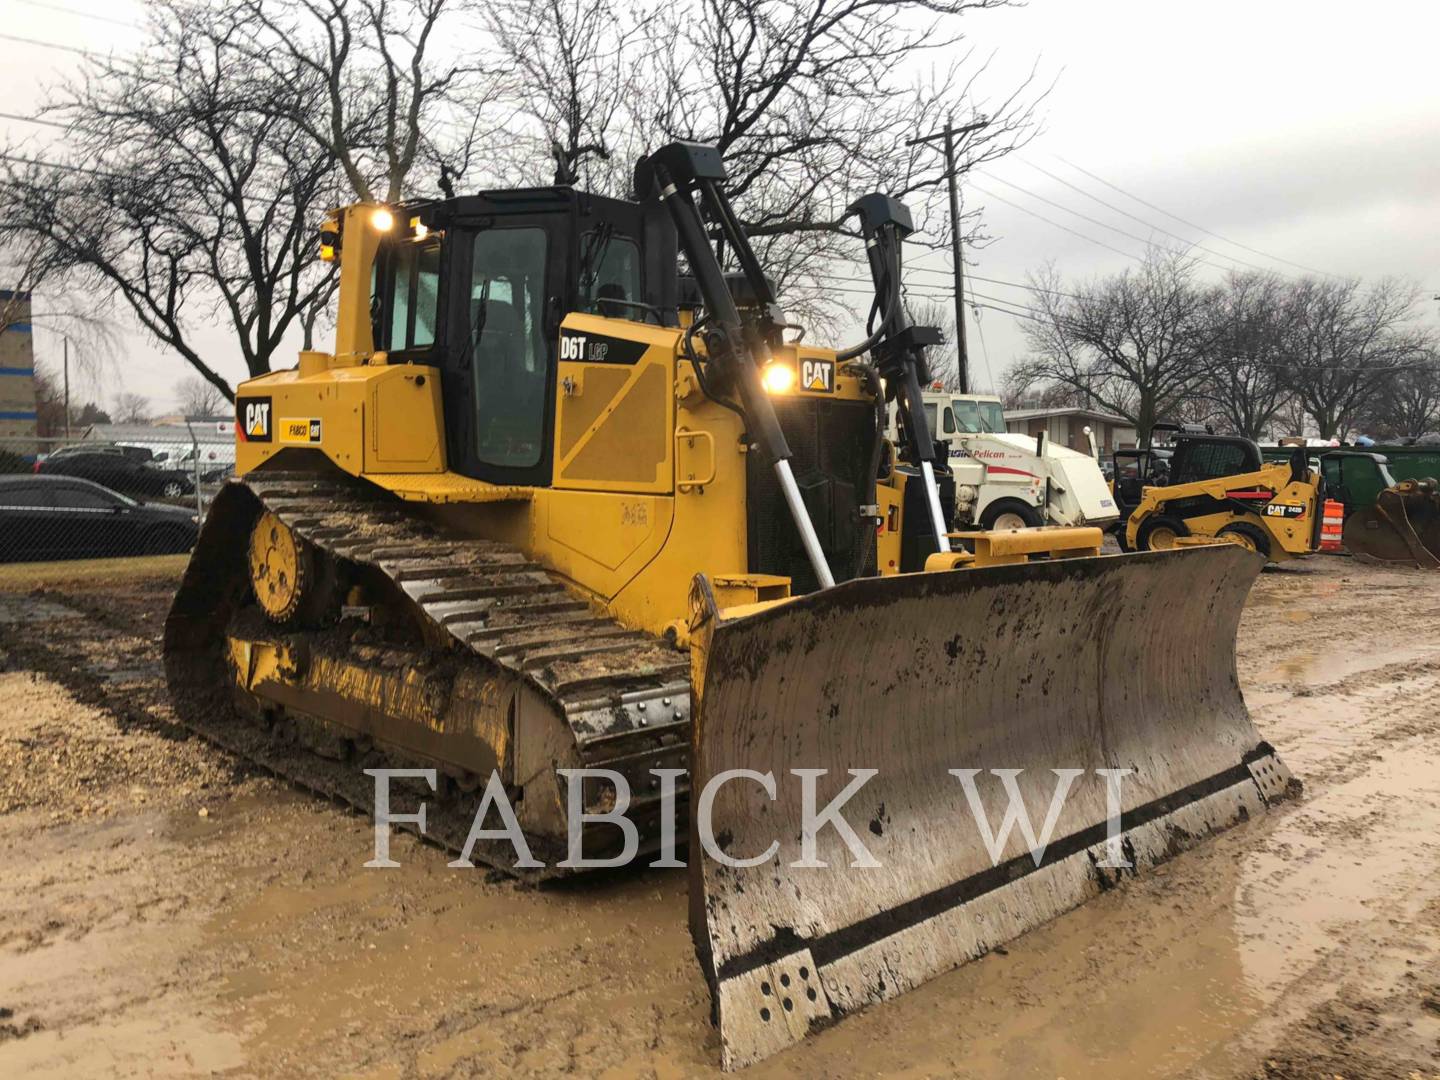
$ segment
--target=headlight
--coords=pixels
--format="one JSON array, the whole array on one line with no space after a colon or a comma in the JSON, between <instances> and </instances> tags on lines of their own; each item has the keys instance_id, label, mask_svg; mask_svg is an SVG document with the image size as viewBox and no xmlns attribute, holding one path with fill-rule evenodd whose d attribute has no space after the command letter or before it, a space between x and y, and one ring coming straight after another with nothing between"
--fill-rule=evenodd
<instances>
[{"instance_id":1,"label":"headlight","mask_svg":"<svg viewBox=\"0 0 1440 1080\"><path fill-rule=\"evenodd\" d=\"M388 209L381 207L375 210L371 216L372 225L380 232L388 232L394 227L394 216Z\"/></svg>"},{"instance_id":2,"label":"headlight","mask_svg":"<svg viewBox=\"0 0 1440 1080\"><path fill-rule=\"evenodd\" d=\"M778 362L772 362L762 370L762 382L767 392L771 394L784 394L790 392L794 387L796 380L796 375L794 369L788 365Z\"/></svg>"}]
</instances>

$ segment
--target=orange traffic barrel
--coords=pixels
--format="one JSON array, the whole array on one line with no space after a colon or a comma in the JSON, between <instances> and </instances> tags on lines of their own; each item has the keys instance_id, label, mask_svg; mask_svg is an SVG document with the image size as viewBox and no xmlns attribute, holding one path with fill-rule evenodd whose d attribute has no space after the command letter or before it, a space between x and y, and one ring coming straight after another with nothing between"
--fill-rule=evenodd
<instances>
[{"instance_id":1,"label":"orange traffic barrel","mask_svg":"<svg viewBox=\"0 0 1440 1080\"><path fill-rule=\"evenodd\" d=\"M1340 500L1328 499L1324 502L1320 546L1320 550L1330 552L1339 552L1343 550L1342 536L1344 523L1344 505Z\"/></svg>"}]
</instances>

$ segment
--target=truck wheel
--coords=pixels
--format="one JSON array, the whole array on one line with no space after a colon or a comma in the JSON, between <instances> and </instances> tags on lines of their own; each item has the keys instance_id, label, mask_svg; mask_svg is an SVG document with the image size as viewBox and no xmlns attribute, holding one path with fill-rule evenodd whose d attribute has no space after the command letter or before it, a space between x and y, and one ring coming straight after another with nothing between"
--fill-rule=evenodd
<instances>
[{"instance_id":1,"label":"truck wheel","mask_svg":"<svg viewBox=\"0 0 1440 1080\"><path fill-rule=\"evenodd\" d=\"M1268 559L1271 554L1271 543L1269 537L1261 527L1248 523L1240 522L1226 526L1218 531L1218 536L1229 538L1234 542Z\"/></svg>"},{"instance_id":2,"label":"truck wheel","mask_svg":"<svg viewBox=\"0 0 1440 1080\"><path fill-rule=\"evenodd\" d=\"M1137 534L1137 549L1144 551L1168 550L1175 547L1178 538L1190 535L1188 527L1180 520L1162 515L1148 517L1141 525Z\"/></svg>"},{"instance_id":3,"label":"truck wheel","mask_svg":"<svg viewBox=\"0 0 1440 1080\"><path fill-rule=\"evenodd\" d=\"M981 516L981 525L984 530L1007 530L1041 526L1044 520L1039 510L1016 499L1003 499L989 505Z\"/></svg>"}]
</instances>

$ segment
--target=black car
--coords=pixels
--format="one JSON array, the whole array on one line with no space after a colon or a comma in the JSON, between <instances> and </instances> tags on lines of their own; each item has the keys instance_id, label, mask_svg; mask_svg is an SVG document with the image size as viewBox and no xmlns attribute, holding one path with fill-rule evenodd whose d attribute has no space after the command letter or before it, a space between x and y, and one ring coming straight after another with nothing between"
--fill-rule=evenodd
<instances>
[{"instance_id":1,"label":"black car","mask_svg":"<svg viewBox=\"0 0 1440 1080\"><path fill-rule=\"evenodd\" d=\"M143 504L87 480L63 476L0 476L0 561L12 562L187 552L193 546L198 532L193 510L162 504Z\"/></svg>"},{"instance_id":2,"label":"black car","mask_svg":"<svg viewBox=\"0 0 1440 1080\"><path fill-rule=\"evenodd\" d=\"M143 447L97 442L89 439L81 443L60 447L50 452L45 461L56 461L62 458L77 455L100 453L123 456L139 463L147 463L157 458L152 450Z\"/></svg>"},{"instance_id":3,"label":"black car","mask_svg":"<svg viewBox=\"0 0 1440 1080\"><path fill-rule=\"evenodd\" d=\"M37 464L36 472L43 475L61 475L86 479L123 494L141 497L181 498L194 492L193 479L183 471L156 467L137 461L133 456L106 450L82 452L72 450L62 454L56 454Z\"/></svg>"}]
</instances>

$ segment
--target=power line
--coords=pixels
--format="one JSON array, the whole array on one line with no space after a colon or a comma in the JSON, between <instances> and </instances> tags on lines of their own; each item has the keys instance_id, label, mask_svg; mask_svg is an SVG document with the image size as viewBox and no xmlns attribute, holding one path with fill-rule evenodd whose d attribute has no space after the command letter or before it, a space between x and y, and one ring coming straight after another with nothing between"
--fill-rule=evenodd
<instances>
[{"instance_id":1,"label":"power line","mask_svg":"<svg viewBox=\"0 0 1440 1080\"><path fill-rule=\"evenodd\" d=\"M1260 250L1228 238L1212 230L1181 217L1124 189L1110 181L1078 165L1059 155L1055 155L1056 159L1079 172L1146 207L1216 239L1256 255L1292 266L1310 273L1330 277L1338 277L1338 275L1316 269Z\"/></svg>"},{"instance_id":2,"label":"power line","mask_svg":"<svg viewBox=\"0 0 1440 1080\"><path fill-rule=\"evenodd\" d=\"M1079 298L1076 294L1041 286L1031 283L1025 283L993 278L979 275L967 269L966 278L991 284L1034 291L1071 298ZM906 268L910 273L923 273L939 275L948 278L951 272L940 268L911 265Z\"/></svg>"},{"instance_id":3,"label":"power line","mask_svg":"<svg viewBox=\"0 0 1440 1080\"><path fill-rule=\"evenodd\" d=\"M40 47L70 52L94 59L104 59L103 54L98 53L75 46L5 33L0 33L0 39Z\"/></svg>"},{"instance_id":4,"label":"power line","mask_svg":"<svg viewBox=\"0 0 1440 1080\"><path fill-rule=\"evenodd\" d=\"M1109 250L1128 259L1139 259L1142 257L1122 250L1106 242L1074 229L1056 222L1014 201L988 191L972 181L968 182L969 187L985 196L1006 204L1060 230Z\"/></svg>"},{"instance_id":5,"label":"power line","mask_svg":"<svg viewBox=\"0 0 1440 1080\"><path fill-rule=\"evenodd\" d=\"M85 10L47 2L43 0L14 0L25 5L104 22L120 26L136 29L144 29L140 24Z\"/></svg>"},{"instance_id":6,"label":"power line","mask_svg":"<svg viewBox=\"0 0 1440 1080\"><path fill-rule=\"evenodd\" d=\"M119 174L74 165L66 163L52 162L36 158L27 158L0 151L0 160L20 164L50 168L58 170L99 176L111 179L126 179Z\"/></svg>"},{"instance_id":7,"label":"power line","mask_svg":"<svg viewBox=\"0 0 1440 1080\"><path fill-rule=\"evenodd\" d=\"M1273 272L1267 267L1218 252L1197 243L1193 239L1174 232L1146 219L1117 207L1080 187L1032 162L1026 161L1027 165L1053 180L1088 198L1113 212L1182 242L1197 249L1261 272Z\"/></svg>"},{"instance_id":8,"label":"power line","mask_svg":"<svg viewBox=\"0 0 1440 1080\"><path fill-rule=\"evenodd\" d=\"M989 357L987 344L979 311L972 305L972 312L974 316L977 333L980 339L983 361L987 376L987 380L992 392L997 390Z\"/></svg>"},{"instance_id":9,"label":"power line","mask_svg":"<svg viewBox=\"0 0 1440 1080\"><path fill-rule=\"evenodd\" d=\"M1087 222L1112 231L1148 247L1153 241L1138 236L1118 227L1080 212L1048 198L1030 191L1022 186L997 176L987 175L986 180L994 180L1012 187L1031 198L1077 217ZM1198 256L1192 256L1196 261L1225 272L1233 272L1234 267L1222 265ZM982 191L979 187L972 182L970 186ZM1131 258L1141 258L1132 254Z\"/></svg>"},{"instance_id":10,"label":"power line","mask_svg":"<svg viewBox=\"0 0 1440 1080\"><path fill-rule=\"evenodd\" d=\"M1053 324L1072 329L1079 325L1062 317L1028 308L1013 302L972 292L973 296L980 297L992 303L976 303L975 306L983 308L1041 324ZM1331 364L1298 364L1264 360L1254 357L1216 357L1208 362L1238 366L1242 363L1279 370L1285 370L1298 367L1304 370L1324 370L1353 371L1355 365ZM1375 370L1390 372L1431 369L1432 365L1424 362L1389 365Z\"/></svg>"},{"instance_id":11,"label":"power line","mask_svg":"<svg viewBox=\"0 0 1440 1080\"><path fill-rule=\"evenodd\" d=\"M0 119L10 120L52 127L70 131L71 125L61 122L38 117L6 112L0 112Z\"/></svg>"}]
</instances>

